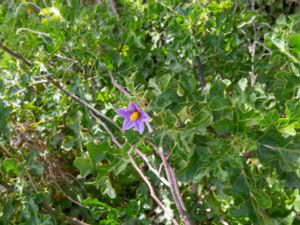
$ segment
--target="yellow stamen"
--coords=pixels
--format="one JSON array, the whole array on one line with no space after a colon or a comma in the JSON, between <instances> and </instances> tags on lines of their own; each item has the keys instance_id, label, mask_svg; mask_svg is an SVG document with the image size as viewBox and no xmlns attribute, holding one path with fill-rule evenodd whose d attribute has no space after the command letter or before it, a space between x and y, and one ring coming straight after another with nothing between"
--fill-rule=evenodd
<instances>
[{"instance_id":1,"label":"yellow stamen","mask_svg":"<svg viewBox=\"0 0 300 225\"><path fill-rule=\"evenodd\" d=\"M136 111L132 113L130 117L130 120L134 121L138 119L139 117L139 113L140 112Z\"/></svg>"}]
</instances>

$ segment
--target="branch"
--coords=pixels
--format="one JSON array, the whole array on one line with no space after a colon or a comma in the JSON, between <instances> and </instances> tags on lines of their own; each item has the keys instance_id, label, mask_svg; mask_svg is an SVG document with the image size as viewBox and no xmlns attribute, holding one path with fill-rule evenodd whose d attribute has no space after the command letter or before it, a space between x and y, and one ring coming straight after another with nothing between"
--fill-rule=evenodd
<instances>
[{"instance_id":1,"label":"branch","mask_svg":"<svg viewBox=\"0 0 300 225\"><path fill-rule=\"evenodd\" d=\"M32 33L37 34L40 36L45 35L43 36L50 37L50 35L46 33L37 31L27 28L18 28L16 32L16 34L18 34L23 31L27 31Z\"/></svg>"},{"instance_id":2,"label":"branch","mask_svg":"<svg viewBox=\"0 0 300 225\"><path fill-rule=\"evenodd\" d=\"M174 202L179 213L181 217L186 225L190 225L192 224L190 219L186 211L185 206L183 202L182 197L180 193L175 174L174 170L172 169L168 163L164 153L164 151L162 147L159 147L159 148L152 143L149 144L156 150L162 161L165 169L168 181L170 185L170 189Z\"/></svg>"},{"instance_id":3,"label":"branch","mask_svg":"<svg viewBox=\"0 0 300 225\"><path fill-rule=\"evenodd\" d=\"M25 64L30 67L33 65L30 61L21 56L20 54L13 51L3 45L1 41L0 44L0 48L12 56L20 60Z\"/></svg>"},{"instance_id":4,"label":"branch","mask_svg":"<svg viewBox=\"0 0 300 225\"><path fill-rule=\"evenodd\" d=\"M109 0L109 4L111 9L116 16L116 17L119 22L120 19L117 11L116 8L114 0Z\"/></svg>"},{"instance_id":5,"label":"branch","mask_svg":"<svg viewBox=\"0 0 300 225\"><path fill-rule=\"evenodd\" d=\"M116 146L120 148L124 147L122 145L113 134L110 130L105 123L98 118L91 112L90 111L90 116L96 120L105 130L110 136L112 140L116 145Z\"/></svg>"},{"instance_id":6,"label":"branch","mask_svg":"<svg viewBox=\"0 0 300 225\"><path fill-rule=\"evenodd\" d=\"M138 149L136 151L138 155L147 165L150 171L154 173L160 180L160 181L168 187L170 187L169 183L164 177L160 176L159 171L158 171L153 167L152 166L146 156Z\"/></svg>"},{"instance_id":7,"label":"branch","mask_svg":"<svg viewBox=\"0 0 300 225\"><path fill-rule=\"evenodd\" d=\"M152 185L148 179L143 173L142 171L138 166L130 154L128 154L129 160L133 166L140 176L144 181L148 187L150 192L150 194L153 199L166 214L171 218L174 225L179 225L179 224L173 216L171 212L167 209L157 196Z\"/></svg>"},{"instance_id":8,"label":"branch","mask_svg":"<svg viewBox=\"0 0 300 225\"><path fill-rule=\"evenodd\" d=\"M13 155L5 146L0 143L0 148L3 149L3 150L7 156L12 157L13 157Z\"/></svg>"},{"instance_id":9,"label":"branch","mask_svg":"<svg viewBox=\"0 0 300 225\"><path fill-rule=\"evenodd\" d=\"M55 184L59 190L68 200L77 205L83 208L89 209L89 207L85 205L82 204L68 195L68 194L63 191L59 184L55 181Z\"/></svg>"},{"instance_id":10,"label":"branch","mask_svg":"<svg viewBox=\"0 0 300 225\"><path fill-rule=\"evenodd\" d=\"M131 97L131 94L130 93L126 91L124 87L117 83L113 76L111 72L108 68L106 68L110 77L111 81L113 85L114 86L122 93L127 97Z\"/></svg>"},{"instance_id":11,"label":"branch","mask_svg":"<svg viewBox=\"0 0 300 225\"><path fill-rule=\"evenodd\" d=\"M70 217L65 215L62 212L61 215L64 219L65 220L66 220L68 224L73 225L90 225L86 223L77 219L77 218ZM55 216L57 216L55 211L51 206L44 202L43 207L45 209L50 213L54 215Z\"/></svg>"},{"instance_id":12,"label":"branch","mask_svg":"<svg viewBox=\"0 0 300 225\"><path fill-rule=\"evenodd\" d=\"M60 90L70 97L75 101L85 106L91 111L98 116L99 116L105 119L111 123L115 126L121 131L121 128L113 121L108 117L105 115L101 113L91 105L87 102L84 100L83 100L70 92L62 87L59 83L54 80L51 76L46 76L46 77L50 83L51 83L55 86Z\"/></svg>"}]
</instances>

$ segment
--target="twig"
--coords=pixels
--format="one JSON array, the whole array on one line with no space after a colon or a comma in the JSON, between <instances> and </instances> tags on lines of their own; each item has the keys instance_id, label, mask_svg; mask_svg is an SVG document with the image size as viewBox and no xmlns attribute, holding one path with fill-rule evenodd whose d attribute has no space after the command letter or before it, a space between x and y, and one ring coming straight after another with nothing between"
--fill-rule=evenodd
<instances>
[{"instance_id":1,"label":"twig","mask_svg":"<svg viewBox=\"0 0 300 225\"><path fill-rule=\"evenodd\" d=\"M143 173L142 171L138 166L130 154L128 154L129 160L130 161L132 165L139 174L140 176L144 181L148 187L150 192L150 194L153 199L159 206L171 219L174 225L179 225L179 224L173 216L171 212L167 209L157 196L152 185L148 179Z\"/></svg>"},{"instance_id":2,"label":"twig","mask_svg":"<svg viewBox=\"0 0 300 225\"><path fill-rule=\"evenodd\" d=\"M89 209L89 207L85 205L83 205L79 202L74 199L64 192L57 182L55 182L55 183L58 188L61 193L62 191L62 193L68 200L77 205L83 208Z\"/></svg>"},{"instance_id":3,"label":"twig","mask_svg":"<svg viewBox=\"0 0 300 225\"><path fill-rule=\"evenodd\" d=\"M117 20L119 21L120 20L118 12L117 12L114 0L109 0L109 4L111 9L116 16Z\"/></svg>"},{"instance_id":4,"label":"twig","mask_svg":"<svg viewBox=\"0 0 300 225\"><path fill-rule=\"evenodd\" d=\"M31 62L23 57L18 53L11 50L3 45L1 41L0 43L0 48L12 56L22 61L23 61L23 63L30 67L33 65Z\"/></svg>"},{"instance_id":5,"label":"twig","mask_svg":"<svg viewBox=\"0 0 300 225\"><path fill-rule=\"evenodd\" d=\"M159 178L162 183L163 183L168 187L170 187L169 183L165 178L160 175L159 171L158 171L153 167L152 166L146 156L138 149L136 151L140 158L143 159L143 160L147 165L150 170L151 171Z\"/></svg>"},{"instance_id":6,"label":"twig","mask_svg":"<svg viewBox=\"0 0 300 225\"><path fill-rule=\"evenodd\" d=\"M13 154L11 153L10 152L4 145L0 144L0 148L2 148L6 154L7 156L12 157L13 157Z\"/></svg>"},{"instance_id":7,"label":"twig","mask_svg":"<svg viewBox=\"0 0 300 225\"><path fill-rule=\"evenodd\" d=\"M59 59L60 59L73 62L74 63L78 63L78 61L72 58L69 58L60 54L55 54L55 56Z\"/></svg>"},{"instance_id":8,"label":"twig","mask_svg":"<svg viewBox=\"0 0 300 225\"><path fill-rule=\"evenodd\" d=\"M28 172L27 174L31 184L32 184L32 186L35 191L35 192L39 192L38 191L37 187L30 173Z\"/></svg>"},{"instance_id":9,"label":"twig","mask_svg":"<svg viewBox=\"0 0 300 225\"><path fill-rule=\"evenodd\" d=\"M62 213L61 214L61 215L66 222L71 225L89 225L89 224L79 220L76 218L71 217L67 216ZM45 202L44 201L43 208L45 209L50 213L55 215L56 216L57 216L55 210L49 205Z\"/></svg>"},{"instance_id":10,"label":"twig","mask_svg":"<svg viewBox=\"0 0 300 225\"><path fill-rule=\"evenodd\" d=\"M46 33L37 31L27 28L19 28L18 30L17 28L16 34L18 34L23 31L27 31L32 33L37 34L40 36L45 36L50 37L50 35Z\"/></svg>"},{"instance_id":11,"label":"twig","mask_svg":"<svg viewBox=\"0 0 300 225\"><path fill-rule=\"evenodd\" d=\"M90 111L90 116L94 118L105 130L110 136L112 140L116 145L116 146L120 148L124 147L122 145L112 133L105 123L98 118L91 112Z\"/></svg>"},{"instance_id":12,"label":"twig","mask_svg":"<svg viewBox=\"0 0 300 225\"><path fill-rule=\"evenodd\" d=\"M153 143L152 145L154 149L156 149L164 165L164 166L170 186L170 190L177 209L181 217L186 225L191 225L191 222L189 217L186 211L182 198L180 193L175 175L173 170L169 165L166 159L163 148L161 147L157 148Z\"/></svg>"},{"instance_id":13,"label":"twig","mask_svg":"<svg viewBox=\"0 0 300 225\"><path fill-rule=\"evenodd\" d=\"M65 89L57 82L50 76L47 76L48 81L50 82L60 90L70 97L75 101L85 106L91 111L98 116L99 116L105 119L111 123L121 131L121 129L115 122L105 115L101 113L91 105L89 103L73 94L67 90Z\"/></svg>"},{"instance_id":14,"label":"twig","mask_svg":"<svg viewBox=\"0 0 300 225\"><path fill-rule=\"evenodd\" d=\"M124 87L117 83L113 76L111 71L107 68L106 68L110 77L112 84L122 93L127 97L131 97L131 93L130 95L129 92L126 91Z\"/></svg>"},{"instance_id":15,"label":"twig","mask_svg":"<svg viewBox=\"0 0 300 225\"><path fill-rule=\"evenodd\" d=\"M72 5L72 4L70 0L68 0L66 1L68 6L71 7Z\"/></svg>"},{"instance_id":16,"label":"twig","mask_svg":"<svg viewBox=\"0 0 300 225\"><path fill-rule=\"evenodd\" d=\"M150 134L153 133L153 130L149 122L147 120L146 125L148 130Z\"/></svg>"}]
</instances>

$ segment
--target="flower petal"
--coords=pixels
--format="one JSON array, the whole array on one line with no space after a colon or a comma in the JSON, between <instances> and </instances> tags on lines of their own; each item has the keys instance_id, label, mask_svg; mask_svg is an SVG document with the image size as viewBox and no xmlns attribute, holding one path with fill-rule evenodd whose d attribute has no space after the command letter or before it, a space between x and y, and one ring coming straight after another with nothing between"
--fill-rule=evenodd
<instances>
[{"instance_id":1,"label":"flower petal","mask_svg":"<svg viewBox=\"0 0 300 225\"><path fill-rule=\"evenodd\" d=\"M130 102L128 106L128 110L132 111L132 112L136 111L140 111L139 106L135 103L134 102Z\"/></svg>"},{"instance_id":2,"label":"flower petal","mask_svg":"<svg viewBox=\"0 0 300 225\"><path fill-rule=\"evenodd\" d=\"M123 125L123 130L127 130L133 127L134 127L135 124L134 121L129 120L131 119L125 119Z\"/></svg>"},{"instance_id":3,"label":"flower petal","mask_svg":"<svg viewBox=\"0 0 300 225\"><path fill-rule=\"evenodd\" d=\"M137 120L134 125L135 130L139 132L141 135L143 133L144 129L144 122L140 120Z\"/></svg>"},{"instance_id":4,"label":"flower petal","mask_svg":"<svg viewBox=\"0 0 300 225\"><path fill-rule=\"evenodd\" d=\"M140 120L144 122L147 122L149 119L150 118L146 112L140 111L139 112L140 115L139 120Z\"/></svg>"},{"instance_id":5,"label":"flower petal","mask_svg":"<svg viewBox=\"0 0 300 225\"><path fill-rule=\"evenodd\" d=\"M126 119L129 119L132 112L125 108L119 108L121 109L117 109L116 111L118 114L120 116Z\"/></svg>"}]
</instances>

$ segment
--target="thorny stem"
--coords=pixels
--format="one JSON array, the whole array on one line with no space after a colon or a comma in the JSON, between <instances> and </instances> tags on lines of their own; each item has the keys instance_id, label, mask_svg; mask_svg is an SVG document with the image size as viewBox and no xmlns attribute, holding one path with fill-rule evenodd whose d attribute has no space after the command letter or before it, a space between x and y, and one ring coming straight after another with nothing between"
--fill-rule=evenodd
<instances>
[{"instance_id":1,"label":"thorny stem","mask_svg":"<svg viewBox=\"0 0 300 225\"><path fill-rule=\"evenodd\" d=\"M170 186L170 190L177 209L181 217L186 225L190 225L192 224L188 214L187 214L184 203L182 197L180 193L175 174L174 170L171 168L165 156L164 151L162 147L159 147L159 148L152 143L149 144L156 150L162 161L166 172L167 178L169 182Z\"/></svg>"},{"instance_id":2,"label":"thorny stem","mask_svg":"<svg viewBox=\"0 0 300 225\"><path fill-rule=\"evenodd\" d=\"M173 216L172 214L164 205L160 200L156 194L152 185L148 179L143 173L134 160L130 154L128 154L129 161L130 161L132 165L139 174L140 176L144 181L148 187L150 191L150 194L153 199L163 210L168 216L172 218L172 221L174 225L179 225L179 224Z\"/></svg>"},{"instance_id":3,"label":"thorny stem","mask_svg":"<svg viewBox=\"0 0 300 225\"><path fill-rule=\"evenodd\" d=\"M161 181L163 183L168 187L170 187L169 183L165 178L160 176L159 171L158 171L154 168L152 166L146 156L147 155L144 155L138 148L136 151L138 156L146 163L149 168L149 170L153 172Z\"/></svg>"}]
</instances>

